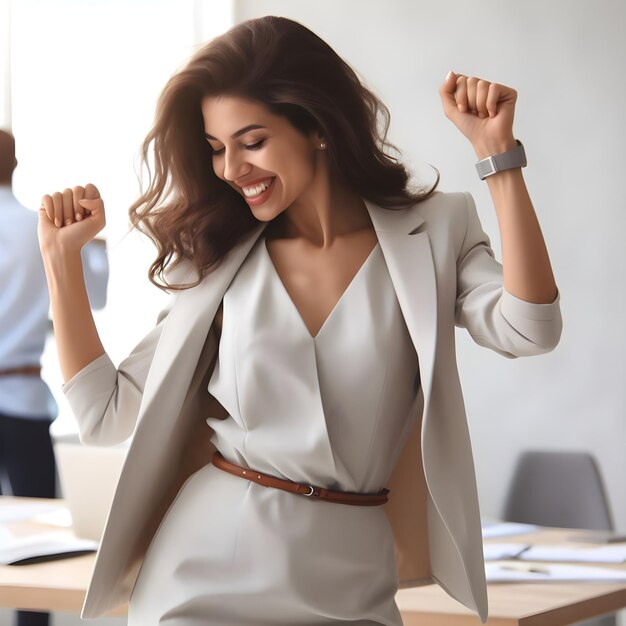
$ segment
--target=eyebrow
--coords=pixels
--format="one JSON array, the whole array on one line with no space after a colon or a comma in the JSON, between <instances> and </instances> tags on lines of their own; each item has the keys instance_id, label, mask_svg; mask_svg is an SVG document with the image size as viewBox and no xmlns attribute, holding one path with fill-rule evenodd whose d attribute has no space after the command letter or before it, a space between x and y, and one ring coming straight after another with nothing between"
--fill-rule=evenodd
<instances>
[{"instance_id":1,"label":"eyebrow","mask_svg":"<svg viewBox=\"0 0 626 626\"><path fill-rule=\"evenodd\" d=\"M267 129L264 126L256 124L251 124L237 131L231 135L231 138L236 138L252 130L261 129ZM208 139L218 141L215 137L205 132L205 137Z\"/></svg>"}]
</instances>

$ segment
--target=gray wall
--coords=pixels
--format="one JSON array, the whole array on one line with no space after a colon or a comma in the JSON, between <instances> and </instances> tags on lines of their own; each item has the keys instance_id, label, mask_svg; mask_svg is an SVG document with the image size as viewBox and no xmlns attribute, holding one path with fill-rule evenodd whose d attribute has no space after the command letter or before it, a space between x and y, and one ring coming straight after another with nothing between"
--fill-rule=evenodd
<instances>
[{"instance_id":1,"label":"gray wall","mask_svg":"<svg viewBox=\"0 0 626 626\"><path fill-rule=\"evenodd\" d=\"M442 173L441 190L470 190L498 257L500 252L498 228L487 186L476 178L472 146L442 114L437 89L449 69L509 85L519 92L515 126L516 135L525 143L529 164L524 173L546 238L561 294L564 323L563 339L555 352L536 358L508 360L473 344L467 333L458 332L458 355L474 449L482 515L498 516L517 455L525 448L588 450L596 455L604 475L618 527L626 529L626 498L624 492L626 421L623 308L625 267L624 234L626 227L623 174L626 168L624 106L626 91L622 67L626 54L626 6L625 2L569 0L506 2L499 0L441 0L437 2L356 0L303 2L288 0L238 0L235 4L236 21L268 14L284 15L300 21L326 39L371 85L392 111L391 139L400 147L417 172L429 177L427 162L435 164Z\"/></svg>"}]
</instances>

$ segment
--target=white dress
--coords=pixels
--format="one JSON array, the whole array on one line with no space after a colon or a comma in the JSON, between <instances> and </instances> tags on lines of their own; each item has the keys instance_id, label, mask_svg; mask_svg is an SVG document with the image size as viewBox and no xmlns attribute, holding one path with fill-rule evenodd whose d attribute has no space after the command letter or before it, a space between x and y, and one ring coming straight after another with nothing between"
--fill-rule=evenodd
<instances>
[{"instance_id":1,"label":"white dress","mask_svg":"<svg viewBox=\"0 0 626 626\"><path fill-rule=\"evenodd\" d=\"M378 242L314 338L312 337L278 275L261 236L255 244L224 295L223 325L217 362L208 389L230 413L226 419L207 418L215 433L212 440L226 459L285 479L345 491L376 492L384 488L414 421L419 381L418 361ZM130 601L128 626L163 624L174 626L323 626L341 624L400 626L402 622L395 600L398 585L392 530L383 506L354 506L313 499L253 483L208 464L187 480L169 509L146 554Z\"/></svg>"}]
</instances>

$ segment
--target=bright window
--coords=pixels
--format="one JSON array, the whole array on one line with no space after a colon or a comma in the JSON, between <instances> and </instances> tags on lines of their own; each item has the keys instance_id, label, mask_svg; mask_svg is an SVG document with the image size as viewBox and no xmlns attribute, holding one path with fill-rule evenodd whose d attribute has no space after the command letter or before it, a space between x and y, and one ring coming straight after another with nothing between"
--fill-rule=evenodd
<instances>
[{"instance_id":1,"label":"bright window","mask_svg":"<svg viewBox=\"0 0 626 626\"><path fill-rule=\"evenodd\" d=\"M232 3L195 0L55 0L0 0L1 74L0 126L13 126L19 164L14 177L14 193L26 207L39 208L41 195L91 181L101 190L107 212L106 236L110 263L110 277L107 307L95 315L103 343L114 362L121 360L153 324L167 296L149 284L146 271L155 254L151 243L136 233L128 234L127 209L140 191L136 174L141 143L151 125L157 97L169 77L201 44L232 25ZM59 402L62 422L72 423L59 390L61 379L54 347L50 341L44 356L44 375Z\"/></svg>"}]
</instances>

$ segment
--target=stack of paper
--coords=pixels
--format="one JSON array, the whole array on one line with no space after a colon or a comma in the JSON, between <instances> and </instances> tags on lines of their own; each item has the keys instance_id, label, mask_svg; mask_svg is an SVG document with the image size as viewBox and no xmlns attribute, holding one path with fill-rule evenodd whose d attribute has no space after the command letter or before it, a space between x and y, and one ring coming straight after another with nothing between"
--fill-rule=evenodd
<instances>
[{"instance_id":1,"label":"stack of paper","mask_svg":"<svg viewBox=\"0 0 626 626\"><path fill-rule=\"evenodd\" d=\"M620 545L617 544L591 548L575 547L570 547L563 545L535 545L522 552L518 555L520 559L536 561L590 562L617 563L621 563L626 561L626 545Z\"/></svg>"},{"instance_id":2,"label":"stack of paper","mask_svg":"<svg viewBox=\"0 0 626 626\"><path fill-rule=\"evenodd\" d=\"M489 561L494 560L513 559L518 557L523 553L530 548L530 544L512 543L483 543L484 558Z\"/></svg>"},{"instance_id":3,"label":"stack of paper","mask_svg":"<svg viewBox=\"0 0 626 626\"><path fill-rule=\"evenodd\" d=\"M7 529L0 526L0 565L18 565L63 558L97 551L98 543L92 540L80 539L76 537L71 533L66 531L57 531L33 534L25 537L14 537Z\"/></svg>"},{"instance_id":4,"label":"stack of paper","mask_svg":"<svg viewBox=\"0 0 626 626\"><path fill-rule=\"evenodd\" d=\"M533 582L538 581L542 582L583 581L626 582L626 571L603 568L584 566L554 564L537 566L519 563L487 563L485 567L487 582Z\"/></svg>"},{"instance_id":5,"label":"stack of paper","mask_svg":"<svg viewBox=\"0 0 626 626\"><path fill-rule=\"evenodd\" d=\"M626 545L612 545L597 547L573 547L561 544L555 545L542 544L534 545L518 543L502 543L491 542L483 544L484 556L485 560L496 560L517 559L529 561L610 563L626 563Z\"/></svg>"}]
</instances>

